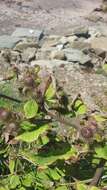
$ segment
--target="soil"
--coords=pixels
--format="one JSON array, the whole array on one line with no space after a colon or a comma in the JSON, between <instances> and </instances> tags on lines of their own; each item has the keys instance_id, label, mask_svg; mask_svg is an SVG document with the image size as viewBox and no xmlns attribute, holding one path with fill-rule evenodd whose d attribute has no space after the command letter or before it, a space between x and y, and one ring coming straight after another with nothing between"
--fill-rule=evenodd
<instances>
[{"instance_id":1,"label":"soil","mask_svg":"<svg viewBox=\"0 0 107 190\"><path fill-rule=\"evenodd\" d=\"M40 29L44 29L46 31L54 34L57 33L61 33L59 34L65 33L73 27L77 26L78 25L85 25L96 24L94 23L90 23L90 21L86 19L86 16L92 12L96 8L100 6L101 2L101 0L0 0L0 35L3 34L11 34L12 31L17 27L28 27Z\"/></svg>"}]
</instances>

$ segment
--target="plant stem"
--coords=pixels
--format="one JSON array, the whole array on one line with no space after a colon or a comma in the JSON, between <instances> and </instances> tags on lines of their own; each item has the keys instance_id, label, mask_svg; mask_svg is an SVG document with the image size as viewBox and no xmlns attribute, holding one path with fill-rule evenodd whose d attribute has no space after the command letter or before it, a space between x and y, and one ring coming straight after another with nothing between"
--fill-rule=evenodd
<instances>
[{"instance_id":1,"label":"plant stem","mask_svg":"<svg viewBox=\"0 0 107 190\"><path fill-rule=\"evenodd\" d=\"M76 118L78 117L74 118L67 118L63 116L62 116L58 113L53 113L52 111L48 111L48 114L53 117L51 118L61 123L66 125L71 126L78 130L81 128L80 123L80 117Z\"/></svg>"},{"instance_id":2,"label":"plant stem","mask_svg":"<svg viewBox=\"0 0 107 190\"><path fill-rule=\"evenodd\" d=\"M98 167L95 172L94 176L90 184L90 186L94 186L98 185L100 179L104 170L104 166L106 162L104 159L101 159L100 163L99 163Z\"/></svg>"},{"instance_id":3,"label":"plant stem","mask_svg":"<svg viewBox=\"0 0 107 190\"><path fill-rule=\"evenodd\" d=\"M67 186L65 185L70 186L74 186L76 182L71 182L73 183L64 183L59 185L63 186ZM79 182L87 184L91 182L93 180L91 179L86 179L88 180L79 181Z\"/></svg>"},{"instance_id":4,"label":"plant stem","mask_svg":"<svg viewBox=\"0 0 107 190\"><path fill-rule=\"evenodd\" d=\"M12 97L5 95L1 93L0 94L0 98L8 99L9 100L17 102L17 103L21 103L22 101Z\"/></svg>"},{"instance_id":5,"label":"plant stem","mask_svg":"<svg viewBox=\"0 0 107 190\"><path fill-rule=\"evenodd\" d=\"M60 115L57 111L49 110L48 106L47 105L46 103L45 105L45 109L48 115L52 117L52 119L57 121L61 123L66 125L71 126L76 129L79 130L81 129L80 121L81 117L80 116L75 118L67 118L63 116Z\"/></svg>"}]
</instances>

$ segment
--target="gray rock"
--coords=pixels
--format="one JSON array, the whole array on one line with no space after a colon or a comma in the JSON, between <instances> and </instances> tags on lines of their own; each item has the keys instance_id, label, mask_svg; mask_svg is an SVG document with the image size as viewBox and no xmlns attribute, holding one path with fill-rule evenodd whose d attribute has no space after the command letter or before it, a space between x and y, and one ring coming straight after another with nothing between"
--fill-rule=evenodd
<instances>
[{"instance_id":1,"label":"gray rock","mask_svg":"<svg viewBox=\"0 0 107 190\"><path fill-rule=\"evenodd\" d=\"M31 62L31 66L39 65L41 67L46 67L51 69L52 70L56 67L64 66L65 65L69 65L74 64L66 61L60 60L36 60Z\"/></svg>"},{"instance_id":2,"label":"gray rock","mask_svg":"<svg viewBox=\"0 0 107 190\"><path fill-rule=\"evenodd\" d=\"M17 51L12 50L8 49L3 49L1 52L0 57L1 55L0 60L3 59L1 60L5 60L2 62L6 64L10 63L8 64L17 64L15 63L19 64L17 63L21 62L21 56L19 52ZM5 66L3 64L1 65Z\"/></svg>"},{"instance_id":3,"label":"gray rock","mask_svg":"<svg viewBox=\"0 0 107 190\"><path fill-rule=\"evenodd\" d=\"M90 48L91 47L90 43L82 41L75 41L71 43L70 46L72 48L80 50L85 50Z\"/></svg>"},{"instance_id":4,"label":"gray rock","mask_svg":"<svg viewBox=\"0 0 107 190\"><path fill-rule=\"evenodd\" d=\"M60 43L64 45L66 45L68 42L68 38L64 36L60 38L62 39L59 40L59 44Z\"/></svg>"},{"instance_id":5,"label":"gray rock","mask_svg":"<svg viewBox=\"0 0 107 190\"><path fill-rule=\"evenodd\" d=\"M42 49L47 49L48 48L57 46L59 43L59 41L61 37L56 35L51 35L47 37L44 41L43 46L42 44Z\"/></svg>"},{"instance_id":6,"label":"gray rock","mask_svg":"<svg viewBox=\"0 0 107 190\"><path fill-rule=\"evenodd\" d=\"M98 49L100 48L94 50L95 54L104 59L105 59L106 55L106 51L102 49Z\"/></svg>"},{"instance_id":7,"label":"gray rock","mask_svg":"<svg viewBox=\"0 0 107 190\"><path fill-rule=\"evenodd\" d=\"M4 62L10 63L11 61L11 50L9 49L2 49L0 55L1 59L4 59Z\"/></svg>"},{"instance_id":8,"label":"gray rock","mask_svg":"<svg viewBox=\"0 0 107 190\"><path fill-rule=\"evenodd\" d=\"M25 37L33 37L37 39L38 40L40 40L43 36L43 31L39 30L37 30L26 28L18 28L12 33L12 37L22 37L20 38Z\"/></svg>"},{"instance_id":9,"label":"gray rock","mask_svg":"<svg viewBox=\"0 0 107 190\"><path fill-rule=\"evenodd\" d=\"M36 59L39 60L39 59L41 60L45 59L43 60L46 60L50 59L50 56L51 52L56 50L56 48L55 47L51 47L49 48L42 48L37 51L36 55Z\"/></svg>"},{"instance_id":10,"label":"gray rock","mask_svg":"<svg viewBox=\"0 0 107 190\"><path fill-rule=\"evenodd\" d=\"M0 57L0 77L4 76L4 73L6 76L7 71L10 66L10 63L8 62L7 61L1 54Z\"/></svg>"},{"instance_id":11,"label":"gray rock","mask_svg":"<svg viewBox=\"0 0 107 190\"><path fill-rule=\"evenodd\" d=\"M93 14L91 13L85 18L92 22L104 21L102 20L104 19L100 16L94 13Z\"/></svg>"},{"instance_id":12,"label":"gray rock","mask_svg":"<svg viewBox=\"0 0 107 190\"><path fill-rule=\"evenodd\" d=\"M95 38L91 40L91 47L94 49L101 49L107 51L107 37L98 37L100 38Z\"/></svg>"},{"instance_id":13,"label":"gray rock","mask_svg":"<svg viewBox=\"0 0 107 190\"><path fill-rule=\"evenodd\" d=\"M22 51L28 48L28 47L33 48L38 48L39 47L38 43L32 40L29 41L25 39L25 40L18 43L16 45L14 49L15 50Z\"/></svg>"},{"instance_id":14,"label":"gray rock","mask_svg":"<svg viewBox=\"0 0 107 190\"><path fill-rule=\"evenodd\" d=\"M28 63L34 59L35 59L35 55L37 50L36 48L28 48L24 50L21 56L22 56L22 61L26 62L27 63Z\"/></svg>"},{"instance_id":15,"label":"gray rock","mask_svg":"<svg viewBox=\"0 0 107 190\"><path fill-rule=\"evenodd\" d=\"M50 59L55 59L62 60L66 60L66 57L64 52L59 50L54 50L56 51L52 51L50 55Z\"/></svg>"},{"instance_id":16,"label":"gray rock","mask_svg":"<svg viewBox=\"0 0 107 190\"><path fill-rule=\"evenodd\" d=\"M4 76L4 77L8 76L13 75L13 72L11 68L12 64L15 65L19 64L21 61L21 57L19 52L9 49L3 49L2 51L1 49L0 58L0 76Z\"/></svg>"},{"instance_id":17,"label":"gray rock","mask_svg":"<svg viewBox=\"0 0 107 190\"><path fill-rule=\"evenodd\" d=\"M82 27L78 27L74 29L73 30L73 35L74 33L77 37L81 37L88 38L89 36L89 31L87 27L81 26Z\"/></svg>"},{"instance_id":18,"label":"gray rock","mask_svg":"<svg viewBox=\"0 0 107 190\"><path fill-rule=\"evenodd\" d=\"M2 35L1 37L0 35L0 48L14 48L17 43L21 40L19 37L15 37L14 35L14 37L6 35Z\"/></svg>"},{"instance_id":19,"label":"gray rock","mask_svg":"<svg viewBox=\"0 0 107 190\"><path fill-rule=\"evenodd\" d=\"M107 36L107 24L105 23L102 24L93 26L90 26L89 29L89 33L91 37L98 37L103 36Z\"/></svg>"},{"instance_id":20,"label":"gray rock","mask_svg":"<svg viewBox=\"0 0 107 190\"><path fill-rule=\"evenodd\" d=\"M17 61L17 63L21 61L21 57L19 52L17 51L12 50L11 53L11 63L16 63Z\"/></svg>"},{"instance_id":21,"label":"gray rock","mask_svg":"<svg viewBox=\"0 0 107 190\"><path fill-rule=\"evenodd\" d=\"M67 39L68 43L73 44L71 43L78 40L78 37L75 35L74 35L67 37Z\"/></svg>"},{"instance_id":22,"label":"gray rock","mask_svg":"<svg viewBox=\"0 0 107 190\"><path fill-rule=\"evenodd\" d=\"M70 100L71 103L78 94L81 94L81 97L84 102L89 110L94 110L96 109L102 111L107 111L107 88L106 90L107 82L107 77L102 75L84 72L74 67L74 65L70 64L66 64L65 67L58 67L54 68L55 78L56 78L59 85L59 86L63 88L65 92L68 96Z\"/></svg>"},{"instance_id":23,"label":"gray rock","mask_svg":"<svg viewBox=\"0 0 107 190\"><path fill-rule=\"evenodd\" d=\"M76 49L70 48L66 49L63 50L68 61L73 62L78 62L82 64L84 64L90 62L91 60L90 56L86 55L81 51Z\"/></svg>"}]
</instances>

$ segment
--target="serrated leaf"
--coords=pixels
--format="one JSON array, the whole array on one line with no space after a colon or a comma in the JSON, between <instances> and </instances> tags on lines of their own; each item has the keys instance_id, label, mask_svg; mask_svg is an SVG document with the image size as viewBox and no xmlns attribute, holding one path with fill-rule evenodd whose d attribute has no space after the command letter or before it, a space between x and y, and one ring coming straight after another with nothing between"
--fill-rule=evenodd
<instances>
[{"instance_id":1,"label":"serrated leaf","mask_svg":"<svg viewBox=\"0 0 107 190\"><path fill-rule=\"evenodd\" d=\"M60 186L55 189L56 190L67 190L69 189L65 186Z\"/></svg>"},{"instance_id":2,"label":"serrated leaf","mask_svg":"<svg viewBox=\"0 0 107 190\"><path fill-rule=\"evenodd\" d=\"M0 155L3 154L5 154L8 150L8 146L6 147L2 146L4 147L1 147L0 151Z\"/></svg>"},{"instance_id":3,"label":"serrated leaf","mask_svg":"<svg viewBox=\"0 0 107 190\"><path fill-rule=\"evenodd\" d=\"M40 66L38 65L37 65L35 67L35 72L37 75L40 70Z\"/></svg>"},{"instance_id":4,"label":"serrated leaf","mask_svg":"<svg viewBox=\"0 0 107 190\"><path fill-rule=\"evenodd\" d=\"M53 88L53 83L51 83L48 88L45 94L46 101L47 100L49 100L53 98L55 94L56 90L54 86Z\"/></svg>"},{"instance_id":5,"label":"serrated leaf","mask_svg":"<svg viewBox=\"0 0 107 190\"><path fill-rule=\"evenodd\" d=\"M44 145L48 143L49 141L49 137L47 137L46 135L41 137L42 145Z\"/></svg>"},{"instance_id":6,"label":"serrated leaf","mask_svg":"<svg viewBox=\"0 0 107 190\"><path fill-rule=\"evenodd\" d=\"M13 175L12 177L11 175L10 182L10 187L11 189L15 189L19 184L20 186L20 181L19 176L15 175Z\"/></svg>"},{"instance_id":7,"label":"serrated leaf","mask_svg":"<svg viewBox=\"0 0 107 190\"><path fill-rule=\"evenodd\" d=\"M19 188L17 189L19 190L27 190L23 187Z\"/></svg>"},{"instance_id":8,"label":"serrated leaf","mask_svg":"<svg viewBox=\"0 0 107 190\"><path fill-rule=\"evenodd\" d=\"M25 175L22 181L23 186L27 187L31 187L32 184L34 180L34 176L30 173L26 175Z\"/></svg>"},{"instance_id":9,"label":"serrated leaf","mask_svg":"<svg viewBox=\"0 0 107 190\"><path fill-rule=\"evenodd\" d=\"M94 118L97 120L95 121L102 122L107 121L107 117L102 116L97 114L98 115L94 115Z\"/></svg>"},{"instance_id":10,"label":"serrated leaf","mask_svg":"<svg viewBox=\"0 0 107 190\"><path fill-rule=\"evenodd\" d=\"M49 152L46 152L35 154L28 152L22 151L20 152L21 156L27 160L30 160L28 161L35 164L33 165L37 165L41 167L45 168L58 160L67 160L76 155L76 152L74 148L71 148L65 145L66 146L61 148L61 147L58 148L57 146L56 149L52 149L52 148L47 151ZM60 145L60 142L59 143Z\"/></svg>"},{"instance_id":11,"label":"serrated leaf","mask_svg":"<svg viewBox=\"0 0 107 190\"><path fill-rule=\"evenodd\" d=\"M95 150L96 155L98 158L102 158L106 160L107 160L107 145L106 145L102 147L96 147Z\"/></svg>"},{"instance_id":12,"label":"serrated leaf","mask_svg":"<svg viewBox=\"0 0 107 190\"><path fill-rule=\"evenodd\" d=\"M13 159L12 158L9 162L9 167L11 175L12 174L14 173L15 164L15 160Z\"/></svg>"},{"instance_id":13,"label":"serrated leaf","mask_svg":"<svg viewBox=\"0 0 107 190\"><path fill-rule=\"evenodd\" d=\"M31 123L27 121L23 121L20 125L22 129L23 129L27 131L34 129L36 126L36 125Z\"/></svg>"},{"instance_id":14,"label":"serrated leaf","mask_svg":"<svg viewBox=\"0 0 107 190\"><path fill-rule=\"evenodd\" d=\"M39 170L41 171L37 171L36 179L37 178L39 178L41 180L47 180L45 181L49 180L50 181L49 177L46 173L45 171L47 170Z\"/></svg>"},{"instance_id":15,"label":"serrated leaf","mask_svg":"<svg viewBox=\"0 0 107 190\"><path fill-rule=\"evenodd\" d=\"M49 175L51 179L56 180L60 180L62 176L60 175L59 174L57 170L55 169L57 168L53 169L49 168L48 171L48 175Z\"/></svg>"},{"instance_id":16,"label":"serrated leaf","mask_svg":"<svg viewBox=\"0 0 107 190\"><path fill-rule=\"evenodd\" d=\"M31 132L24 132L24 133L20 135L15 138L17 140L19 140L30 143L37 140L39 136L43 134L45 131L49 129L49 126L48 125L44 125L35 130Z\"/></svg>"},{"instance_id":17,"label":"serrated leaf","mask_svg":"<svg viewBox=\"0 0 107 190\"><path fill-rule=\"evenodd\" d=\"M93 187L90 188L90 190L101 190L98 188L93 186Z\"/></svg>"},{"instance_id":18,"label":"serrated leaf","mask_svg":"<svg viewBox=\"0 0 107 190\"><path fill-rule=\"evenodd\" d=\"M86 185L79 182L76 182L76 190L87 190L87 186Z\"/></svg>"},{"instance_id":19,"label":"serrated leaf","mask_svg":"<svg viewBox=\"0 0 107 190\"><path fill-rule=\"evenodd\" d=\"M35 100L32 99L27 102L26 103L24 106L24 110L26 118L29 119L35 117L38 111L38 105Z\"/></svg>"},{"instance_id":20,"label":"serrated leaf","mask_svg":"<svg viewBox=\"0 0 107 190\"><path fill-rule=\"evenodd\" d=\"M94 137L97 142L101 142L102 140L102 138L100 134L95 134Z\"/></svg>"},{"instance_id":21,"label":"serrated leaf","mask_svg":"<svg viewBox=\"0 0 107 190\"><path fill-rule=\"evenodd\" d=\"M47 174L46 174L45 170L41 170L43 171L37 171L37 173L36 178L39 183L38 186L45 190L45 189L49 189L53 186L53 182L52 182Z\"/></svg>"},{"instance_id":22,"label":"serrated leaf","mask_svg":"<svg viewBox=\"0 0 107 190\"><path fill-rule=\"evenodd\" d=\"M0 190L9 190L8 187L4 187L0 185Z\"/></svg>"},{"instance_id":23,"label":"serrated leaf","mask_svg":"<svg viewBox=\"0 0 107 190\"><path fill-rule=\"evenodd\" d=\"M75 102L74 109L77 115L84 114L86 113L87 109L85 104L82 104L84 103L80 100L78 100Z\"/></svg>"},{"instance_id":24,"label":"serrated leaf","mask_svg":"<svg viewBox=\"0 0 107 190\"><path fill-rule=\"evenodd\" d=\"M65 175L64 171L56 167L57 172L63 177L65 176Z\"/></svg>"}]
</instances>

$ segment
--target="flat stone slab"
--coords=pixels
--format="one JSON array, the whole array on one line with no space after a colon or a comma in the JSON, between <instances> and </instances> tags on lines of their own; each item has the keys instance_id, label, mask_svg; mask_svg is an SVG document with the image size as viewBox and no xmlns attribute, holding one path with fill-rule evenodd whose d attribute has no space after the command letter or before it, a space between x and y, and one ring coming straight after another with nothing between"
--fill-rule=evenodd
<instances>
[{"instance_id":1,"label":"flat stone slab","mask_svg":"<svg viewBox=\"0 0 107 190\"><path fill-rule=\"evenodd\" d=\"M107 51L107 37L98 37L100 38L95 38L91 40L91 48L96 49L101 49Z\"/></svg>"},{"instance_id":2,"label":"flat stone slab","mask_svg":"<svg viewBox=\"0 0 107 190\"><path fill-rule=\"evenodd\" d=\"M94 37L95 36L99 36L97 37L102 36L107 36L107 24L106 23L102 23L104 24L91 26L89 28L89 34Z\"/></svg>"},{"instance_id":3,"label":"flat stone slab","mask_svg":"<svg viewBox=\"0 0 107 190\"><path fill-rule=\"evenodd\" d=\"M70 44L70 47L74 49L83 50L91 49L89 48L91 47L90 43L82 41L78 41L80 40L76 41L75 41Z\"/></svg>"},{"instance_id":4,"label":"flat stone slab","mask_svg":"<svg viewBox=\"0 0 107 190\"><path fill-rule=\"evenodd\" d=\"M89 36L88 32L89 32L87 27L82 26L80 27L74 28L73 30L73 34L74 34L79 37L83 37L88 38L88 34Z\"/></svg>"},{"instance_id":5,"label":"flat stone slab","mask_svg":"<svg viewBox=\"0 0 107 190\"><path fill-rule=\"evenodd\" d=\"M41 30L37 30L26 28L17 28L12 34L12 36L17 37L22 37L20 38L25 37L34 37L38 40L40 40L43 36L43 31Z\"/></svg>"},{"instance_id":6,"label":"flat stone slab","mask_svg":"<svg viewBox=\"0 0 107 190\"><path fill-rule=\"evenodd\" d=\"M84 64L91 61L91 60L90 56L86 55L81 51L76 49L70 48L66 49L63 50L68 61L73 62L78 62L82 64Z\"/></svg>"},{"instance_id":7,"label":"flat stone slab","mask_svg":"<svg viewBox=\"0 0 107 190\"><path fill-rule=\"evenodd\" d=\"M31 66L39 65L39 66L44 68L45 67L52 69L55 67L60 67L62 64L62 66L70 64L73 64L71 63L66 61L60 60L36 60L31 62Z\"/></svg>"},{"instance_id":8,"label":"flat stone slab","mask_svg":"<svg viewBox=\"0 0 107 190\"><path fill-rule=\"evenodd\" d=\"M3 48L14 48L17 43L21 40L20 38L6 35L2 35L1 37L0 35L0 46L1 50Z\"/></svg>"}]
</instances>

